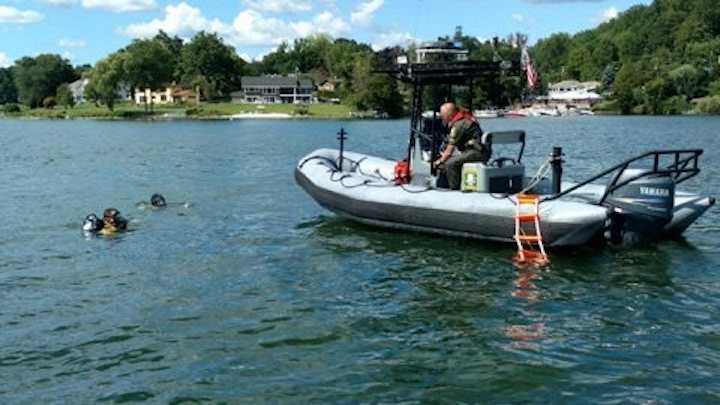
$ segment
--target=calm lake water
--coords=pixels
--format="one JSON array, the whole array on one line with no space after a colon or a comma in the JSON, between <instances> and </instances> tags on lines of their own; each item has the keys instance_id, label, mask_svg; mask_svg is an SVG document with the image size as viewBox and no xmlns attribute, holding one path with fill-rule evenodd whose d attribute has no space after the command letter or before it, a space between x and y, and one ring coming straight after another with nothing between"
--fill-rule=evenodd
<instances>
[{"instance_id":1,"label":"calm lake water","mask_svg":"<svg viewBox=\"0 0 720 405\"><path fill-rule=\"evenodd\" d=\"M68 403L148 401L154 403L485 403L489 402L584 403L699 403L720 401L720 212L715 206L679 240L631 250L589 248L551 254L552 265L543 272L519 272L512 266L513 246L378 230L343 221L319 207L294 184L293 170L298 159L315 148L336 145L335 134L343 125L350 134L347 149L395 158L404 154L406 121L345 122L309 121L155 122L33 121L0 120L0 382L0 403ZM485 130L520 128L529 131L528 163L533 171L557 144L567 153L566 178L576 180L649 149L703 147L702 173L682 187L717 196L720 189L720 118L645 118L582 117L485 121ZM78 229L85 215L113 206L131 220L132 231L115 238L85 238ZM158 191L170 201L192 203L159 211L140 210L136 205Z\"/></svg>"}]
</instances>

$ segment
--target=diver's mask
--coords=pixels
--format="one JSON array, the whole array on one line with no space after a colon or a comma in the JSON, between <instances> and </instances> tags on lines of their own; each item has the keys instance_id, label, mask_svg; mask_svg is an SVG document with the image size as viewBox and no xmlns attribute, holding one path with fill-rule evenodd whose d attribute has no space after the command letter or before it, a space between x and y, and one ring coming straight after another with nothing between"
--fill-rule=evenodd
<instances>
[{"instance_id":1,"label":"diver's mask","mask_svg":"<svg viewBox=\"0 0 720 405\"><path fill-rule=\"evenodd\" d=\"M94 214L89 214L83 222L82 228L84 232L89 232L94 233L98 232L102 229L104 225L103 221Z\"/></svg>"}]
</instances>

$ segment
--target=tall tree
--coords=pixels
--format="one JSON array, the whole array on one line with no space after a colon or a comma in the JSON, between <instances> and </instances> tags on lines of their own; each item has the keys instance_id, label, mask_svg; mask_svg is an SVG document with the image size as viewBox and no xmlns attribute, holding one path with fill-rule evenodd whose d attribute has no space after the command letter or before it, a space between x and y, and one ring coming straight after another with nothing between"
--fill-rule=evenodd
<instances>
[{"instance_id":1,"label":"tall tree","mask_svg":"<svg viewBox=\"0 0 720 405\"><path fill-rule=\"evenodd\" d=\"M128 55L124 52L117 52L102 60L98 61L90 76L90 81L86 89L86 96L98 102L103 102L111 112L114 108L120 86L123 83L126 76L125 69L125 62Z\"/></svg>"},{"instance_id":2,"label":"tall tree","mask_svg":"<svg viewBox=\"0 0 720 405\"><path fill-rule=\"evenodd\" d=\"M153 40L161 44L169 51L170 57L166 62L171 65L171 67L173 74L173 79L179 82L181 77L181 73L179 69L181 54L184 44L182 39L177 36L171 36L161 29L153 39Z\"/></svg>"},{"instance_id":3,"label":"tall tree","mask_svg":"<svg viewBox=\"0 0 720 405\"><path fill-rule=\"evenodd\" d=\"M17 90L14 79L13 68L0 68L0 104L17 103Z\"/></svg>"},{"instance_id":4,"label":"tall tree","mask_svg":"<svg viewBox=\"0 0 720 405\"><path fill-rule=\"evenodd\" d=\"M55 99L57 104L63 106L67 107L71 107L71 108L75 106L75 101L72 93L70 89L68 84L61 84L56 91Z\"/></svg>"},{"instance_id":5,"label":"tall tree","mask_svg":"<svg viewBox=\"0 0 720 405\"><path fill-rule=\"evenodd\" d=\"M372 74L375 64L373 56L368 55L366 56L357 56L355 62L355 68L353 74L353 102L358 109L365 110L375 110L379 112L384 113L391 117L398 117L402 115L404 111L404 100L398 89L397 81L385 75Z\"/></svg>"},{"instance_id":6,"label":"tall tree","mask_svg":"<svg viewBox=\"0 0 720 405\"><path fill-rule=\"evenodd\" d=\"M138 89L143 91L147 88L153 90L157 90L164 86L170 85L173 80L174 66L168 61L172 61L172 55L170 51L162 42L155 40L136 40L124 50L125 55L124 60L124 71L126 82L130 85L133 90ZM145 103L146 111L148 106L148 101L146 98Z\"/></svg>"},{"instance_id":7,"label":"tall tree","mask_svg":"<svg viewBox=\"0 0 720 405\"><path fill-rule=\"evenodd\" d=\"M20 101L30 107L34 108L40 106L44 99L48 97L54 97L57 89L61 84L71 82L77 79L75 72L70 62L59 55L49 54L42 54L36 57L26 57L22 58L16 62L14 67L15 81L18 92L18 97Z\"/></svg>"},{"instance_id":8,"label":"tall tree","mask_svg":"<svg viewBox=\"0 0 720 405\"><path fill-rule=\"evenodd\" d=\"M205 98L209 99L228 94L240 87L240 79L244 72L245 61L240 58L232 47L225 44L217 34L200 32L186 45L182 49L179 67L182 83L192 87L200 87Z\"/></svg>"}]
</instances>

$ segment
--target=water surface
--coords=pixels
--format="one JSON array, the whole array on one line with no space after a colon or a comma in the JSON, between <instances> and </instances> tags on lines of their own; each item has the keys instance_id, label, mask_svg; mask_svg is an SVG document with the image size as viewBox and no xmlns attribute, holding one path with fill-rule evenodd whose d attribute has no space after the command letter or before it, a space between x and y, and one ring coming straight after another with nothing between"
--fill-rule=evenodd
<instances>
[{"instance_id":1,"label":"water surface","mask_svg":"<svg viewBox=\"0 0 720 405\"><path fill-rule=\"evenodd\" d=\"M0 239L0 393L3 403L169 402L374 403L455 403L460 402L683 403L720 401L720 252L718 208L713 208L679 240L630 250L586 248L552 254L552 265L544 272L517 271L512 264L513 246L379 230L347 222L321 209L293 181L296 160L318 147L333 146L340 125L349 131L348 149L397 159L404 153L406 121L354 121L113 122L0 120L0 206L3 210ZM649 149L703 147L702 173L683 187L715 196L720 186L719 118L645 118L582 117L566 119L487 120L485 130L520 128L529 131L527 162L532 170L558 145L567 153L566 175L576 180ZM84 237L78 229L84 215L114 206L131 220L132 232L110 239ZM158 191L170 201L193 203L160 211L141 210L135 206Z\"/></svg>"}]
</instances>

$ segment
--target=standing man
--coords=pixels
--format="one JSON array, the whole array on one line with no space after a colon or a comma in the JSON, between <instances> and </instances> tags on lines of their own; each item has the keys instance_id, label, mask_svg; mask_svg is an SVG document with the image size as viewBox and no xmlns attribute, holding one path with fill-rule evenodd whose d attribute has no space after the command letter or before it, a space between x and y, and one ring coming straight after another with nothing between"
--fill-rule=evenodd
<instances>
[{"instance_id":1,"label":"standing man","mask_svg":"<svg viewBox=\"0 0 720 405\"><path fill-rule=\"evenodd\" d=\"M490 147L481 144L482 131L478 122L470 112L460 112L454 103L449 102L442 105L440 109L440 116L442 120L450 129L447 146L440 156L434 163L435 167L444 166L450 189L460 190L462 165L466 163L477 162L487 163L491 155ZM453 157L455 149L459 150L460 154Z\"/></svg>"}]
</instances>

